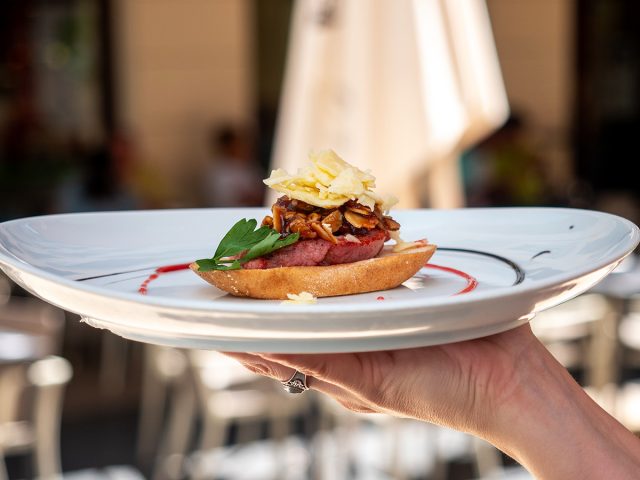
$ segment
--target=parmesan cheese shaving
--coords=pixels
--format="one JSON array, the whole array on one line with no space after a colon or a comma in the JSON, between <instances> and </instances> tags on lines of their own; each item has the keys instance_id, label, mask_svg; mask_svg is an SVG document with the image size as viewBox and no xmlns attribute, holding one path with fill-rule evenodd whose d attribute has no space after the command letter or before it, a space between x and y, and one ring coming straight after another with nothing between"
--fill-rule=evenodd
<instances>
[{"instance_id":1,"label":"parmesan cheese shaving","mask_svg":"<svg viewBox=\"0 0 640 480\"><path fill-rule=\"evenodd\" d=\"M346 234L345 236L344 234L344 238L347 242L354 243L361 243L361 241L355 236L351 234Z\"/></svg>"},{"instance_id":2,"label":"parmesan cheese shaving","mask_svg":"<svg viewBox=\"0 0 640 480\"><path fill-rule=\"evenodd\" d=\"M375 177L368 171L363 171L345 161L332 150L328 150L310 154L311 165L300 169L293 175L282 169L273 170L269 178L264 180L265 184L276 191L286 194L289 198L299 200L321 208L337 208L351 199L373 210L377 204L386 213L398 200L394 197L383 198L374 192L375 184Z\"/></svg>"},{"instance_id":3,"label":"parmesan cheese shaving","mask_svg":"<svg viewBox=\"0 0 640 480\"><path fill-rule=\"evenodd\" d=\"M399 252L408 250L424 246L427 242L426 238L417 241L409 242L404 241L400 236L399 231L389 231L390 238L395 241L395 245L391 248L393 252Z\"/></svg>"},{"instance_id":4,"label":"parmesan cheese shaving","mask_svg":"<svg viewBox=\"0 0 640 480\"><path fill-rule=\"evenodd\" d=\"M294 294L290 293L287 294L288 299L281 302L283 304L313 304L317 303L317 298L312 295L311 293L303 291L298 294Z\"/></svg>"}]
</instances>

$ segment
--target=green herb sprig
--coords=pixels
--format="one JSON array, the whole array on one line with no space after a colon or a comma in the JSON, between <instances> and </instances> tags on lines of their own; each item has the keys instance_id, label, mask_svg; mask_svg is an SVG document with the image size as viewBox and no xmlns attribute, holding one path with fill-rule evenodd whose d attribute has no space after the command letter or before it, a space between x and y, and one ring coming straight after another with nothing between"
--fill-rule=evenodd
<instances>
[{"instance_id":1,"label":"green herb sprig","mask_svg":"<svg viewBox=\"0 0 640 480\"><path fill-rule=\"evenodd\" d=\"M262 226L256 230L257 223L256 219L240 219L222 239L212 258L196 260L200 271L223 270L231 270L240 269L242 265L252 259L266 255L274 251L294 243L299 239L299 233L291 234L282 239L278 232L266 226ZM245 252L241 258L232 259L228 257L234 257Z\"/></svg>"}]
</instances>

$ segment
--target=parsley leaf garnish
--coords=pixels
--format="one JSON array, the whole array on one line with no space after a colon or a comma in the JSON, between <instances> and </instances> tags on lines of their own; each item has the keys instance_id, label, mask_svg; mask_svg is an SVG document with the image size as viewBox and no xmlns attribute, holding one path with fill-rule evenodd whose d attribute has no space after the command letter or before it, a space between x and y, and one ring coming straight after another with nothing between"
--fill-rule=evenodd
<instances>
[{"instance_id":1,"label":"parsley leaf garnish","mask_svg":"<svg viewBox=\"0 0 640 480\"><path fill-rule=\"evenodd\" d=\"M201 259L196 261L200 271L221 270L231 270L240 269L241 265L255 258L261 257L281 248L295 243L299 238L299 233L291 234L282 239L278 232L266 226L256 229L257 223L256 219L240 219L222 239L212 258L208 259ZM230 259L241 254L242 258Z\"/></svg>"}]
</instances>

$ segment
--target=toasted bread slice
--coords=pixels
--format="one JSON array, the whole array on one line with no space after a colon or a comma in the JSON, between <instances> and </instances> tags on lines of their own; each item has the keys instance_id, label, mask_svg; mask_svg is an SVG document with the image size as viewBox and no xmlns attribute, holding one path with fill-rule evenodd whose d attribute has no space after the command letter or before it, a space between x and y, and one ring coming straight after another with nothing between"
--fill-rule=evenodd
<instances>
[{"instance_id":1,"label":"toasted bread slice","mask_svg":"<svg viewBox=\"0 0 640 480\"><path fill-rule=\"evenodd\" d=\"M265 269L244 269L224 271L219 270L200 272L196 263L191 263L190 268L202 278L218 288L235 296L265 299L286 299L288 294L298 294L304 291L318 297L339 296L391 289L396 287L416 274L431 257L436 250L436 245L426 244L405 251L393 252L390 247L385 247L379 255L370 259L351 263L323 266L284 267Z\"/></svg>"}]
</instances>

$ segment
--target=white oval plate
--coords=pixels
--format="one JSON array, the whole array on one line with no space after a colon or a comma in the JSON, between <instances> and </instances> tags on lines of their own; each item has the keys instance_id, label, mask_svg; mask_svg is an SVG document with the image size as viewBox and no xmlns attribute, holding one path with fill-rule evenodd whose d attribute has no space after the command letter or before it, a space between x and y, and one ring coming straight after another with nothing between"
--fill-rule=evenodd
<instances>
[{"instance_id":1,"label":"white oval plate","mask_svg":"<svg viewBox=\"0 0 640 480\"><path fill-rule=\"evenodd\" d=\"M493 334L526 323L537 312L560 303L587 290L614 269L639 243L639 229L627 220L604 213L582 210L542 208L506 208L502 209L410 210L393 212L406 239L426 238L440 247L427 266L399 288L382 292L321 299L315 305L284 305L279 302L232 297L207 284L189 270L169 271L146 283L146 294L139 293L142 285L158 267L186 263L212 255L220 239L239 218L263 218L266 209L213 209L116 212L55 215L21 219L0 224L0 266L14 281L46 301L82 316L86 323L138 341L183 347L233 351L326 352L378 350L448 343Z\"/></svg>"}]
</instances>

